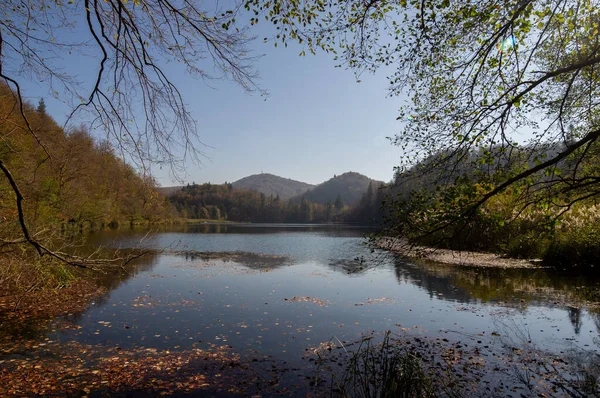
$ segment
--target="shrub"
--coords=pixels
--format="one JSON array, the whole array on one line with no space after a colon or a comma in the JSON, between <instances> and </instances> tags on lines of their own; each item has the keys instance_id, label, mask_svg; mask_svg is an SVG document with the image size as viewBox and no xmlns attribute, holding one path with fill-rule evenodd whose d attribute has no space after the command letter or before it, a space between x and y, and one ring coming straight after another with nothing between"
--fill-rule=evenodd
<instances>
[{"instance_id":1,"label":"shrub","mask_svg":"<svg viewBox=\"0 0 600 398\"><path fill-rule=\"evenodd\" d=\"M560 268L575 267L594 267L600 263L600 225L595 223L577 228L569 228L568 230L559 232L543 256L544 265Z\"/></svg>"}]
</instances>

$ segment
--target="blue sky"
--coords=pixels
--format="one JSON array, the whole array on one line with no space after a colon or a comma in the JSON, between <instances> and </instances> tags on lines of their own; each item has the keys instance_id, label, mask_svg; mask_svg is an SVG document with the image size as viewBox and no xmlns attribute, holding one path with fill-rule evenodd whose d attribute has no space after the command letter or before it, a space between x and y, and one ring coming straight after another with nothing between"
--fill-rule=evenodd
<instances>
[{"instance_id":1,"label":"blue sky","mask_svg":"<svg viewBox=\"0 0 600 398\"><path fill-rule=\"evenodd\" d=\"M230 182L251 174L266 172L310 183L319 183L347 171L356 171L378 180L389 181L402 151L386 140L401 128L396 118L400 98L387 98L385 73L361 76L362 83L357 83L351 71L333 67L335 63L329 55L322 53L299 58L300 47L293 45L275 48L259 39L252 46L254 54L265 54L256 64L261 77L259 84L270 93L266 100L258 94L248 95L239 87L227 81L213 81L210 88L204 82L181 74L177 69L167 66L167 72L175 78L194 117L199 123L201 141L208 146L203 148L206 156L201 165L187 163L185 182ZM60 122L64 121L68 108L49 96L46 87L28 83L25 87L25 96L35 104L40 96L45 97L49 112ZM153 167L152 172L163 187L180 183L171 179L169 171ZM90 63L82 60L72 69L82 81L88 78Z\"/></svg>"}]
</instances>

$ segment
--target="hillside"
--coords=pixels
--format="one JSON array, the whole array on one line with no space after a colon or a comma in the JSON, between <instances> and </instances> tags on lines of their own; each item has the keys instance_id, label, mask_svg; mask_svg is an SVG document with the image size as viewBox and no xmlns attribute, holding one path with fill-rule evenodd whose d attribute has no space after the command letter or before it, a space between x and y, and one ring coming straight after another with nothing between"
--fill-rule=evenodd
<instances>
[{"instance_id":1,"label":"hillside","mask_svg":"<svg viewBox=\"0 0 600 398\"><path fill-rule=\"evenodd\" d=\"M233 188L240 189L247 189L263 193L268 196L273 195L275 198L278 194L283 201L295 196L300 195L315 186L302 182L284 178L268 173L262 173L260 174L250 175L232 183Z\"/></svg>"},{"instance_id":2,"label":"hillside","mask_svg":"<svg viewBox=\"0 0 600 398\"><path fill-rule=\"evenodd\" d=\"M305 198L314 203L319 203L324 204L328 202L334 203L339 193L344 204L352 206L357 204L361 200L362 196L367 190L369 183L372 182L374 190L384 182L373 180L361 174L354 172L347 172L318 185L312 189L294 198L295 202Z\"/></svg>"},{"instance_id":3,"label":"hillside","mask_svg":"<svg viewBox=\"0 0 600 398\"><path fill-rule=\"evenodd\" d=\"M50 239L41 232L61 228L95 228L122 223L143 223L165 220L173 215L169 204L156 195L154 182L138 173L133 167L123 161L110 145L96 140L84 126L66 131L61 128L43 106L25 103L22 115L15 94L5 83L0 83L0 157L5 169L11 173L23 199L22 207L28 226L32 232L43 231L35 234L36 239ZM20 242L23 234L12 182L3 176L0 180L0 213L2 240Z\"/></svg>"}]
</instances>

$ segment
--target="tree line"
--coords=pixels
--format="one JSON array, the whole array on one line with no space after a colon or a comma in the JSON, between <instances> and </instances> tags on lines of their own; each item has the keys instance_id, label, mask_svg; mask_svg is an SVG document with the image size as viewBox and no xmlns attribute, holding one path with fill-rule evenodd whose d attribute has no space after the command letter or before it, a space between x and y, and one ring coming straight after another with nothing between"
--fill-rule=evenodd
<instances>
[{"instance_id":1,"label":"tree line","mask_svg":"<svg viewBox=\"0 0 600 398\"><path fill-rule=\"evenodd\" d=\"M242 222L310 223L349 222L368 224L377 224L382 216L381 204L384 195L383 190L376 190L371 183L358 205L353 207L344 204L343 199L339 194L334 202L315 203L303 197L300 201L290 200L283 200L279 197L250 190L233 188L231 184L207 184L189 184L173 194L170 198L171 203L182 217L190 219L223 220Z\"/></svg>"}]
</instances>

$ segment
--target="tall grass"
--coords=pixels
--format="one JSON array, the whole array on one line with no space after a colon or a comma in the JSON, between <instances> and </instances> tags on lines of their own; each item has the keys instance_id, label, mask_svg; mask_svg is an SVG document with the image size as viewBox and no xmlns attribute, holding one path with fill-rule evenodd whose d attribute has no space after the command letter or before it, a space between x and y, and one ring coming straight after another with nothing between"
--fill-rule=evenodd
<instances>
[{"instance_id":1,"label":"tall grass","mask_svg":"<svg viewBox=\"0 0 600 398\"><path fill-rule=\"evenodd\" d=\"M353 352L352 356L339 380L335 380L332 384L337 386L336 390L331 392L333 396L364 398L385 398L389 397L408 398L434 397L434 390L431 380L424 371L420 358L409 352L400 350L390 339L389 330L380 344L374 344L371 339L363 340L357 350Z\"/></svg>"}]
</instances>

